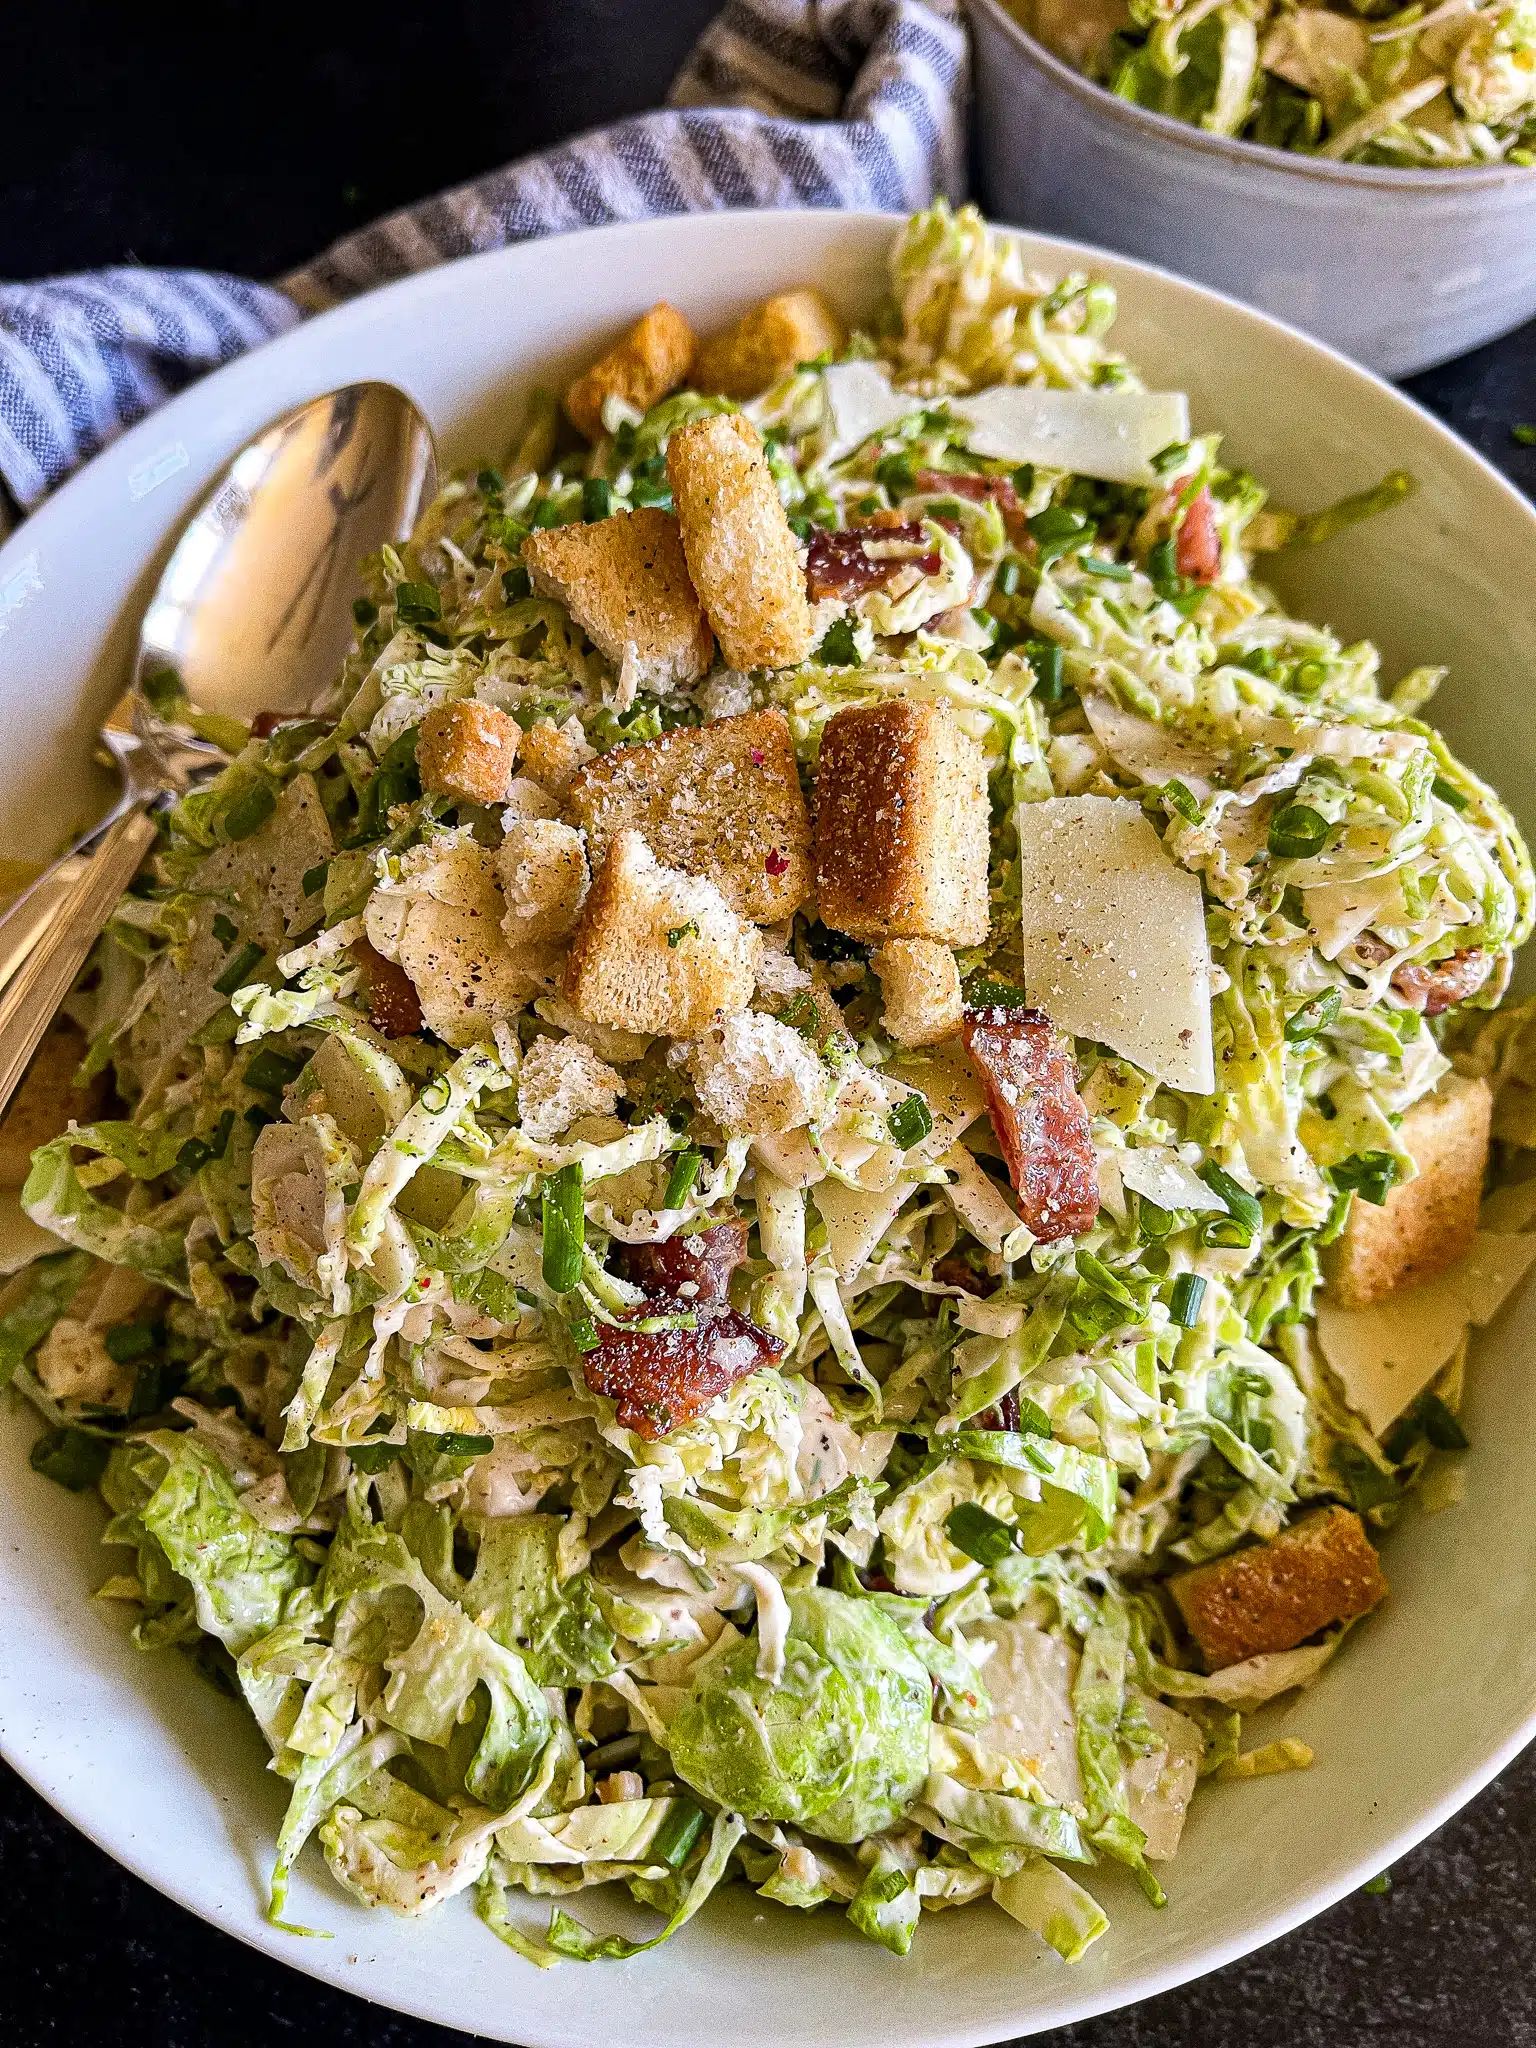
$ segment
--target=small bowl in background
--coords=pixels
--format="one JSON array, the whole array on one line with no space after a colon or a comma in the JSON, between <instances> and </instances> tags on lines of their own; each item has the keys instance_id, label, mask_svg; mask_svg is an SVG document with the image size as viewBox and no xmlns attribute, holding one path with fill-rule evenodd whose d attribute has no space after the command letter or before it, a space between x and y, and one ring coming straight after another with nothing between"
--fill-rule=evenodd
<instances>
[{"instance_id":1,"label":"small bowl in background","mask_svg":"<svg viewBox=\"0 0 1536 2048\"><path fill-rule=\"evenodd\" d=\"M1381 374L1404 377L1460 354L1536 316L1536 170L1504 164L1437 171L1344 164L1218 136L1120 99L1049 52L996 0L968 0L975 52L978 197L990 217L1113 248L1206 283L1314 334Z\"/></svg>"}]
</instances>

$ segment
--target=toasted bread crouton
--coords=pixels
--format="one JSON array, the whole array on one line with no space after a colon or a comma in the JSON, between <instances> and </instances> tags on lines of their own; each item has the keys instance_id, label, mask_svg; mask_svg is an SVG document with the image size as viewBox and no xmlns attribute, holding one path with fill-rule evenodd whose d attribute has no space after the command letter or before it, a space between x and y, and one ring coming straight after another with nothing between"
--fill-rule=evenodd
<instances>
[{"instance_id":1,"label":"toasted bread crouton","mask_svg":"<svg viewBox=\"0 0 1536 2048\"><path fill-rule=\"evenodd\" d=\"M1445 1269L1472 1247L1489 1150L1492 1097L1487 1080L1471 1080L1452 1074L1407 1111L1399 1132L1400 1141L1420 1169L1417 1178L1393 1189L1384 1205L1372 1204L1355 1195L1345 1229L1327 1259L1328 1288L1341 1307L1365 1307Z\"/></svg>"},{"instance_id":2,"label":"toasted bread crouton","mask_svg":"<svg viewBox=\"0 0 1536 2048\"><path fill-rule=\"evenodd\" d=\"M848 339L843 323L818 291L805 287L773 296L747 312L731 329L702 343L694 367L694 385L701 391L743 400L757 396L798 364L825 353L837 354Z\"/></svg>"},{"instance_id":3,"label":"toasted bread crouton","mask_svg":"<svg viewBox=\"0 0 1536 2048\"><path fill-rule=\"evenodd\" d=\"M480 805L496 805L506 801L522 733L516 721L495 707L469 698L435 705L421 720L416 756L423 790Z\"/></svg>"},{"instance_id":4,"label":"toasted bread crouton","mask_svg":"<svg viewBox=\"0 0 1536 2048\"><path fill-rule=\"evenodd\" d=\"M639 834L628 830L615 837L597 873L573 940L564 983L565 997L583 1018L633 1031L688 1038L749 1004L761 942L755 930L737 917L713 883L660 865Z\"/></svg>"},{"instance_id":5,"label":"toasted bread crouton","mask_svg":"<svg viewBox=\"0 0 1536 2048\"><path fill-rule=\"evenodd\" d=\"M496 855L506 907L503 930L515 948L527 940L550 941L568 938L584 902L590 880L587 857L580 834L567 824L547 818L513 823Z\"/></svg>"},{"instance_id":6,"label":"toasted bread crouton","mask_svg":"<svg viewBox=\"0 0 1536 2048\"><path fill-rule=\"evenodd\" d=\"M28 1176L33 1149L58 1137L72 1120L87 1123L99 1112L106 1089L105 1076L95 1078L84 1088L73 1087L73 1078L87 1051L88 1041L79 1026L58 1015L45 1033L0 1123L0 1188L20 1188Z\"/></svg>"},{"instance_id":7,"label":"toasted bread crouton","mask_svg":"<svg viewBox=\"0 0 1536 2048\"><path fill-rule=\"evenodd\" d=\"M621 1077L590 1047L577 1038L541 1037L534 1042L523 1059L518 1086L518 1111L523 1134L535 1144L547 1144L583 1116L612 1114L624 1086Z\"/></svg>"},{"instance_id":8,"label":"toasted bread crouton","mask_svg":"<svg viewBox=\"0 0 1536 2048\"><path fill-rule=\"evenodd\" d=\"M689 323L677 309L661 301L635 322L622 339L566 390L563 407L571 421L589 441L598 441L606 432L601 414L604 402L612 396L642 414L684 383L694 359L697 343Z\"/></svg>"},{"instance_id":9,"label":"toasted bread crouton","mask_svg":"<svg viewBox=\"0 0 1536 2048\"><path fill-rule=\"evenodd\" d=\"M989 814L984 755L947 710L930 703L893 699L882 704L840 711L829 721L822 738L817 785L817 879L821 917L828 926L858 939L926 938L952 946L980 944L989 930L988 868Z\"/></svg>"},{"instance_id":10,"label":"toasted bread crouton","mask_svg":"<svg viewBox=\"0 0 1536 2048\"><path fill-rule=\"evenodd\" d=\"M728 664L738 670L785 668L808 657L815 637L801 557L755 428L739 413L696 420L671 436L666 460L690 576Z\"/></svg>"},{"instance_id":11,"label":"toasted bread crouton","mask_svg":"<svg viewBox=\"0 0 1536 2048\"><path fill-rule=\"evenodd\" d=\"M890 939L871 955L871 964L881 981L884 1006L884 1029L896 1042L913 1047L935 1044L957 1033L963 1017L958 967L950 947L928 940Z\"/></svg>"},{"instance_id":12,"label":"toasted bread crouton","mask_svg":"<svg viewBox=\"0 0 1536 2048\"><path fill-rule=\"evenodd\" d=\"M713 636L690 581L676 518L656 507L646 507L594 521L533 532L523 543L522 556L536 590L565 604L576 623L627 682L661 693L705 674L713 653Z\"/></svg>"},{"instance_id":13,"label":"toasted bread crouton","mask_svg":"<svg viewBox=\"0 0 1536 2048\"><path fill-rule=\"evenodd\" d=\"M801 1128L824 1107L828 1094L829 1074L803 1034L770 1015L754 1012L731 1017L703 1036L691 1050L688 1064L700 1108L723 1129L738 1134L767 1135Z\"/></svg>"},{"instance_id":14,"label":"toasted bread crouton","mask_svg":"<svg viewBox=\"0 0 1536 2048\"><path fill-rule=\"evenodd\" d=\"M1289 1650L1327 1626L1367 1613L1387 1594L1388 1586L1358 1513L1338 1505L1310 1513L1270 1541L1241 1549L1172 1579L1168 1587L1210 1670L1223 1668L1259 1654Z\"/></svg>"},{"instance_id":15,"label":"toasted bread crouton","mask_svg":"<svg viewBox=\"0 0 1536 2048\"><path fill-rule=\"evenodd\" d=\"M540 720L524 733L521 746L521 760L527 776L556 799L563 801L575 773L586 762L594 758L594 751L587 742L579 720L573 716L558 727L549 719Z\"/></svg>"},{"instance_id":16,"label":"toasted bread crouton","mask_svg":"<svg viewBox=\"0 0 1536 2048\"><path fill-rule=\"evenodd\" d=\"M789 917L808 893L810 884L810 831L787 718L775 708L667 732L649 742L608 750L576 775L567 797L571 813L586 832L594 863L600 861L617 832L637 830L660 860L687 873L709 876L735 911L759 923Z\"/></svg>"}]
</instances>

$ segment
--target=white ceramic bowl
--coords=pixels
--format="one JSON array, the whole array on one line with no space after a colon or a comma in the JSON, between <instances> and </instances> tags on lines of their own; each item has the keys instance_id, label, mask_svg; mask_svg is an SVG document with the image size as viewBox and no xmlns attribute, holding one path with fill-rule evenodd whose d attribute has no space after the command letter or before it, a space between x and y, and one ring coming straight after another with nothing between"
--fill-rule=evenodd
<instances>
[{"instance_id":1,"label":"white ceramic bowl","mask_svg":"<svg viewBox=\"0 0 1536 2048\"><path fill-rule=\"evenodd\" d=\"M1536 170L1504 165L1454 170L1401 170L1339 163L1229 139L1126 102L1073 70L1027 33L998 0L968 0L975 52L978 174L982 204L998 219L1109 246L1196 278L1305 329L1386 376L1405 376L1469 350L1536 315Z\"/></svg>"},{"instance_id":2,"label":"white ceramic bowl","mask_svg":"<svg viewBox=\"0 0 1536 2048\"><path fill-rule=\"evenodd\" d=\"M1528 1481L1532 1333L1511 1318L1484 1339L1472 1383L1468 1499L1438 1519L1409 1518L1386 1546L1394 1597L1283 1724L1318 1750L1312 1772L1203 1790L1169 1882L1170 1905L1153 1914L1129 1884L1103 1884L1113 1929L1070 1971L989 1905L929 1920L905 1963L858 1938L837 1917L794 1915L735 1887L668 1947L633 1963L539 1972L497 1945L462 1900L417 1924L365 1912L337 1891L312 1853L295 1883L292 1916L337 1938L307 1942L265 1926L260 1890L283 1800L249 1719L171 1657L145 1657L126 1644L121 1612L89 1600L106 1569L96 1504L66 1496L26 1468L32 1418L0 1399L0 1739L9 1760L74 1823L140 1876L219 1926L299 1969L431 2020L536 2048L574 2048L612 2037L617 2012L628 2048L957 2047L1030 2033L1163 1990L1280 1934L1380 1870L1475 1792L1532 1732L1536 1669L1529 1591L1536 1576L1536 1495ZM126 436L42 508L0 553L0 853L42 853L91 793L82 769L92 725L121 687L138 603L177 519L234 447L273 415L326 388L371 376L395 380L426 408L453 463L504 445L530 382L558 380L663 294L707 329L764 292L816 281L851 314L867 310L880 287L891 219L820 213L702 216L525 245L426 273L333 312L195 386ZM1525 610L1536 576L1536 514L1480 459L1390 389L1304 338L1184 282L1069 244L1024 237L1028 264L1048 272L1092 266L1120 288L1123 343L1156 384L1187 387L1197 421L1227 427L1230 451L1309 507L1401 467L1418 474L1420 495L1388 517L1286 566L1287 594L1306 611L1381 642L1392 671L1429 659L1451 663L1444 713L1457 742L1536 820L1536 652Z\"/></svg>"}]
</instances>

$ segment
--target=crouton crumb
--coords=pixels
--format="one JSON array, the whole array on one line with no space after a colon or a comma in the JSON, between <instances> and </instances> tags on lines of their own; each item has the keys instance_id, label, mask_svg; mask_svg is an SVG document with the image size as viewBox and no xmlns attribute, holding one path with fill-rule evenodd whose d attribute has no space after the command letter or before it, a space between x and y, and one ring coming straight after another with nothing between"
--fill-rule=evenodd
<instances>
[{"instance_id":1,"label":"crouton crumb","mask_svg":"<svg viewBox=\"0 0 1536 2048\"><path fill-rule=\"evenodd\" d=\"M518 1109L523 1134L535 1144L546 1144L584 1115L612 1115L623 1088L622 1078L579 1038L541 1037L530 1047L522 1062L518 1086Z\"/></svg>"},{"instance_id":2,"label":"crouton crumb","mask_svg":"<svg viewBox=\"0 0 1536 2048\"><path fill-rule=\"evenodd\" d=\"M764 1135L801 1128L821 1109L828 1092L829 1073L801 1033L772 1016L755 1012L730 1018L706 1034L690 1049L688 1064L700 1108L724 1130Z\"/></svg>"},{"instance_id":3,"label":"crouton crumb","mask_svg":"<svg viewBox=\"0 0 1536 2048\"><path fill-rule=\"evenodd\" d=\"M950 948L930 940L890 939L871 955L871 965L882 983L885 1031L900 1044L914 1047L932 1045L954 1035L960 1029L962 1018L961 986L957 963Z\"/></svg>"},{"instance_id":4,"label":"crouton crumb","mask_svg":"<svg viewBox=\"0 0 1536 2048\"><path fill-rule=\"evenodd\" d=\"M588 863L580 832L557 820L537 818L514 822L497 852L497 864L507 908L502 929L515 948L525 941L555 941L570 936L590 885Z\"/></svg>"},{"instance_id":5,"label":"crouton crumb","mask_svg":"<svg viewBox=\"0 0 1536 2048\"><path fill-rule=\"evenodd\" d=\"M517 721L495 707L469 698L436 705L421 720L416 756L423 789L462 801L488 806L504 803L511 783L521 735Z\"/></svg>"}]
</instances>

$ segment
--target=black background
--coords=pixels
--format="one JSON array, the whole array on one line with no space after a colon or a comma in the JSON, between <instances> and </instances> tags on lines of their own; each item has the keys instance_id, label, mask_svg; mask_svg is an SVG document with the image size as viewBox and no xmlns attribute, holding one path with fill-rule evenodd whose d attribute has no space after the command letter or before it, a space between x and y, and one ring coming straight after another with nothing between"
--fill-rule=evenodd
<instances>
[{"instance_id":1,"label":"black background","mask_svg":"<svg viewBox=\"0 0 1536 2048\"><path fill-rule=\"evenodd\" d=\"M15 278L125 261L195 264L271 277L380 212L610 117L654 104L716 0L373 0L368 5L297 7L284 0L205 0L197 7L92 6L85 0L12 0L0 9L0 74L6 85L0 143L0 273ZM1511 1767L1471 1808L1397 1867L1388 1896L1354 1896L1308 1927L1204 1983L1054 2036L1061 2048L1442 2048L1527 2048L1536 2043L1536 1754ZM302 1978L199 1923L118 1869L0 1766L0 2025L11 2048L90 2042L144 2048L293 2041L346 2048L446 2048L465 2037L400 2018ZM1530 328L1410 387L1527 489L1536 492L1536 452L1511 441L1511 425L1536 418L1536 353ZM622 1972L615 1971L613 2043L623 2042Z\"/></svg>"}]
</instances>

